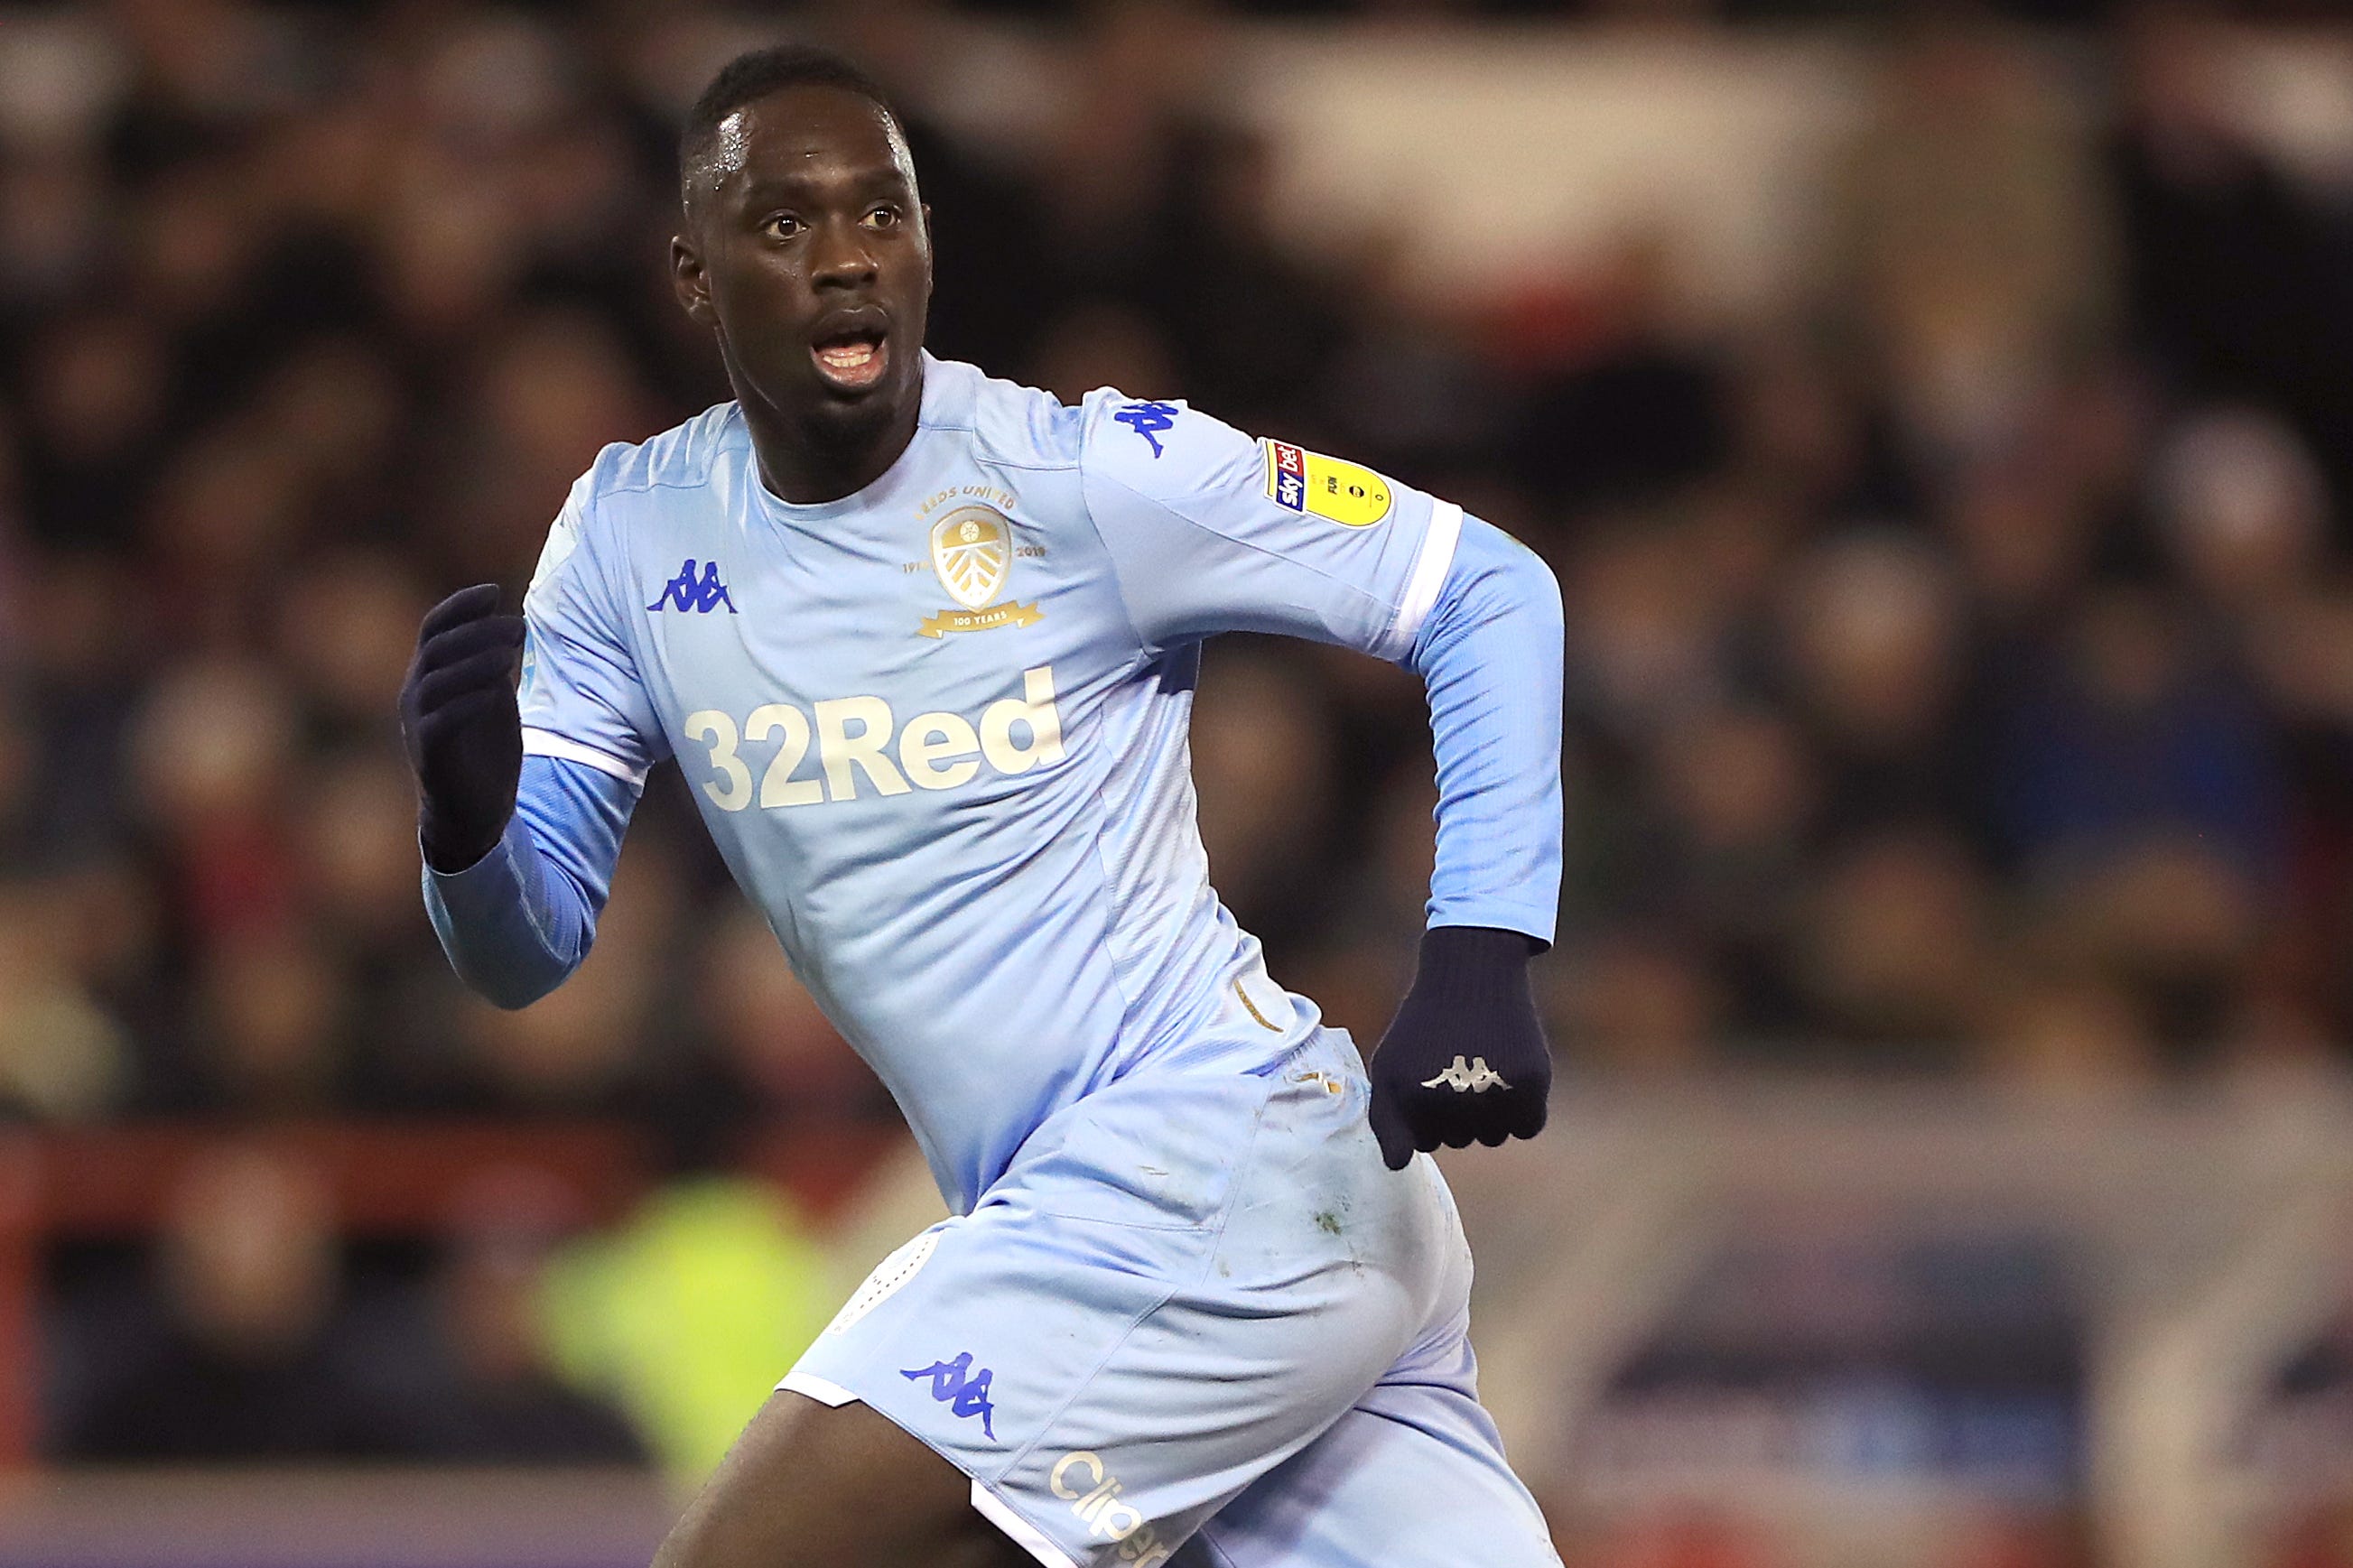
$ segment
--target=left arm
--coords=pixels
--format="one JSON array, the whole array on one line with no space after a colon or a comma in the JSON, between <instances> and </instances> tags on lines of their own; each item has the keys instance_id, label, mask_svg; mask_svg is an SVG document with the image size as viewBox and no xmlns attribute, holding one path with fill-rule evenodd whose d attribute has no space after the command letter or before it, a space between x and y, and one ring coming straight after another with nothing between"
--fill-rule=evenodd
<instances>
[{"instance_id":1,"label":"left arm","mask_svg":"<svg viewBox=\"0 0 2353 1568\"><path fill-rule=\"evenodd\" d=\"M1100 394L1089 400L1082 468L1085 498L1140 642L1151 652L1227 630L1271 631L1347 647L1407 664L1429 687L1440 788L1437 864L1418 979L1373 1059L1373 1123L1393 1168L1421 1149L1532 1135L1543 1125L1551 1062L1535 1014L1525 963L1553 938L1561 865L1560 728L1563 649L1560 595L1544 563L1500 531L1373 471L1282 443L1255 440L1192 410Z\"/></svg>"},{"instance_id":2,"label":"left arm","mask_svg":"<svg viewBox=\"0 0 2353 1568\"><path fill-rule=\"evenodd\" d=\"M1551 572L1533 552L1492 525L1468 519L1441 590L1403 663L1424 680L1430 701L1439 784L1437 854L1429 913L1430 927L1489 926L1524 933L1540 952L1555 935L1562 858L1561 724L1565 626L1559 592Z\"/></svg>"},{"instance_id":3,"label":"left arm","mask_svg":"<svg viewBox=\"0 0 2353 1568\"><path fill-rule=\"evenodd\" d=\"M1440 789L1436 868L1416 979L1372 1059L1372 1123L1388 1165L1402 1169L1415 1151L1537 1135L1545 1124L1552 1067L1527 974L1527 960L1550 945L1555 931L1562 858L1560 759L1564 626L1558 587L1542 560L1499 530L1470 521L1440 595L1405 661L1428 687Z\"/></svg>"}]
</instances>

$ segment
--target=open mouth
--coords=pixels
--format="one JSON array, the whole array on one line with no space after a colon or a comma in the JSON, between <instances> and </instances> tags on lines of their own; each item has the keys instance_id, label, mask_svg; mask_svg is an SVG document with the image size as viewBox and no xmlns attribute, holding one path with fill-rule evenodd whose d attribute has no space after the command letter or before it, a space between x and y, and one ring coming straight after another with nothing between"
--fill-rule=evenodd
<instances>
[{"instance_id":1,"label":"open mouth","mask_svg":"<svg viewBox=\"0 0 2353 1568\"><path fill-rule=\"evenodd\" d=\"M825 334L811 345L811 355L821 377L835 387L848 391L861 391L872 387L882 376L888 365L889 351L885 332L879 327L859 326Z\"/></svg>"}]
</instances>

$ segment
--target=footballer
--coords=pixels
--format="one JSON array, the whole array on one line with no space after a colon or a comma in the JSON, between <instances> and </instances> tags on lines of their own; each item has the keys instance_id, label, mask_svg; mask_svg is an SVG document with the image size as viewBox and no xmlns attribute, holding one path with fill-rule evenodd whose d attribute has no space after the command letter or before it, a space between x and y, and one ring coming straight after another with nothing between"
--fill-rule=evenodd
<instances>
[{"instance_id":1,"label":"footballer","mask_svg":"<svg viewBox=\"0 0 2353 1568\"><path fill-rule=\"evenodd\" d=\"M418 781L426 903L456 971L493 1003L521 1007L561 984L586 954L647 771L675 757L723 856L817 1000L902 1106L953 1214L887 1259L792 1368L659 1551L657 1568L1532 1568L1558 1562L1478 1399L1467 1325L1471 1257L1430 1149L1537 1133L1551 1077L1526 966L1553 936L1560 865L1561 604L1546 566L1498 530L1357 465L1240 432L1183 405L1096 391L1076 406L924 353L933 238L906 141L883 92L839 57L788 47L734 59L694 105L681 136L682 217L671 269L682 308L714 337L735 397L647 442L607 446L569 492L516 617L489 584L457 593L427 615L402 696L403 735ZM1440 795L1435 871L1416 980L1370 1062L1303 997L1284 992L1213 892L1196 826L1187 731L1202 640L1231 629L1305 637L1404 664L1428 686Z\"/></svg>"}]
</instances>

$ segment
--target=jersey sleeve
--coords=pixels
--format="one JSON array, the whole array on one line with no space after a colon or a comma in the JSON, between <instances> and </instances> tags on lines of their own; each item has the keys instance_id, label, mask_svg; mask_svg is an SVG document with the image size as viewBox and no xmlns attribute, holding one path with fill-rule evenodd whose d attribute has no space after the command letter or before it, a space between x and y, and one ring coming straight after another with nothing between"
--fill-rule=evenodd
<instances>
[{"instance_id":1,"label":"jersey sleeve","mask_svg":"<svg viewBox=\"0 0 2353 1568\"><path fill-rule=\"evenodd\" d=\"M1129 618L1146 647L1154 651L1228 630L1273 632L1347 647L1395 660L1407 657L1447 574L1462 523L1461 510L1356 465L1283 442L1252 437L1180 403L1140 401L1103 390L1084 403L1081 469L1085 504L1109 554Z\"/></svg>"},{"instance_id":2,"label":"jersey sleeve","mask_svg":"<svg viewBox=\"0 0 2353 1568\"><path fill-rule=\"evenodd\" d=\"M582 763L641 787L649 768L668 754L667 742L623 631L618 611L597 560L591 527L594 468L575 484L553 526L524 600L527 631L520 702L524 752Z\"/></svg>"}]
</instances>

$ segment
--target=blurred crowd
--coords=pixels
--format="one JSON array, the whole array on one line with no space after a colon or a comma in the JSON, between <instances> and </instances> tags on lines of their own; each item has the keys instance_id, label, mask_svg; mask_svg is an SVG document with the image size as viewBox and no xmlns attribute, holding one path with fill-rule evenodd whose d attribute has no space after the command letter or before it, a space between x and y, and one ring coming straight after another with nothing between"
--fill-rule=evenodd
<instances>
[{"instance_id":1,"label":"blurred crowd","mask_svg":"<svg viewBox=\"0 0 2353 1568\"><path fill-rule=\"evenodd\" d=\"M1206 5L1074 7L1019 56L1020 145L961 135L987 37L914 0L818 8L805 31L852 48L902 93L941 257L933 348L1071 397L1109 384L1385 468L1516 532L1554 563L1569 610L1568 888L1542 996L1569 1072L1651 1079L1728 1066L1967 1076L2035 1090L2323 1062L2353 1028L2353 588L2342 571L2353 482L2353 194L2301 181L2233 124L2217 85L2225 35L2174 9L2071 40L2076 71L1973 7L1873 32L1874 102L1829 168L1812 286L1740 322L1682 309L1673 247L1651 234L1490 299L1431 298L1373 235L1339 266L1287 252L1269 222L1274 151L1214 92L1233 23ZM280 8L232 0L121 0L0 26L0 1101L23 1119L70 1123L152 1115L609 1115L638 1122L684 1165L721 1164L746 1129L892 1116L726 881L672 769L649 787L590 963L553 999L510 1016L462 996L424 923L393 699L424 606L466 582L522 583L565 487L606 441L641 438L727 395L714 359L669 297L675 120L712 68L786 23L676 5L494 11L431 2ZM1430 864L1430 761L1418 689L1398 671L1326 650L1233 638L1210 650L1194 745L1215 879L1282 978L1369 1041L1407 979ZM158 1356L266 1342L283 1326L238 1317L237 1226L274 1228L279 1310L311 1300L320 1221L300 1184L233 1163L193 1184L166 1273L186 1287ZM496 1361L507 1232L461 1230L448 1318ZM76 1392L70 1448L100 1453L124 1387ZM417 1438L397 1399L363 1450L464 1449L472 1435ZM574 1411L594 1452L631 1440Z\"/></svg>"}]
</instances>

